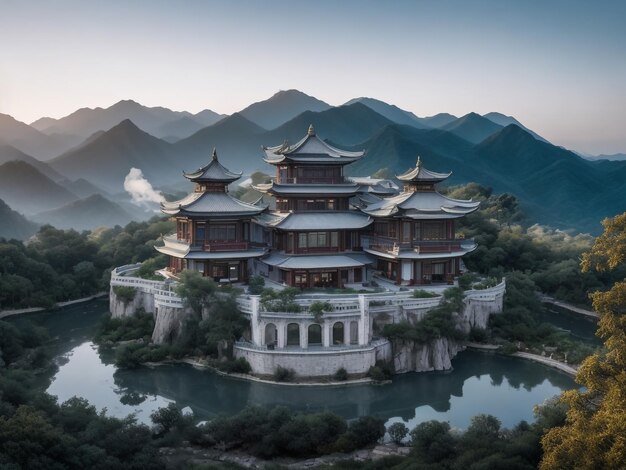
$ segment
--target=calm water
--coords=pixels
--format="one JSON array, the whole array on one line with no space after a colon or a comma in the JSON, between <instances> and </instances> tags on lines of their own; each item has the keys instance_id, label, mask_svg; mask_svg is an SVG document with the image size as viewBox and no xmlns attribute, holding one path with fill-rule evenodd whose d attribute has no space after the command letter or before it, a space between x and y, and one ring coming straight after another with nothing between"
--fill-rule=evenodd
<instances>
[{"instance_id":1,"label":"calm water","mask_svg":"<svg viewBox=\"0 0 626 470\"><path fill-rule=\"evenodd\" d=\"M382 386L364 385L329 387L277 386L223 377L206 370L186 365L171 365L127 371L115 369L110 358L101 356L91 341L98 319L108 308L107 301L96 301L58 311L27 315L13 321L29 320L47 326L56 339L58 360L61 365L48 391L63 401L75 395L85 397L99 409L106 408L109 414L120 417L135 412L139 420L147 422L152 411L171 402L190 407L198 418L205 419L220 414L233 414L250 404L265 406L282 405L301 410L331 410L347 418L353 418L363 415L376 415L391 421L403 420L411 427L424 420L435 419L449 421L454 427L465 428L471 417L479 413L488 413L497 416L508 428L523 420L533 421L533 406L565 390L577 387L570 377L550 368L520 359L469 351L460 353L453 362L454 370L446 373L407 374L395 377L392 384Z\"/></svg>"}]
</instances>

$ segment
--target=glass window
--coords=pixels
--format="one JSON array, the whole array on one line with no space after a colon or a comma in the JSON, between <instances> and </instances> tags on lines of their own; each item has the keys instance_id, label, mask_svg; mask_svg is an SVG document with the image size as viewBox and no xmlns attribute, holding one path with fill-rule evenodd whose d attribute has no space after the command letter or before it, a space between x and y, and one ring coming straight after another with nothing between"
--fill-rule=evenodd
<instances>
[{"instance_id":1,"label":"glass window","mask_svg":"<svg viewBox=\"0 0 626 470\"><path fill-rule=\"evenodd\" d=\"M301 248L306 248L307 246L307 234L305 233L300 233L299 236L298 242L298 246Z\"/></svg>"},{"instance_id":2,"label":"glass window","mask_svg":"<svg viewBox=\"0 0 626 470\"><path fill-rule=\"evenodd\" d=\"M446 238L445 233L445 223L424 223L422 227L423 231L422 235L425 240L431 240L444 239Z\"/></svg>"},{"instance_id":3,"label":"glass window","mask_svg":"<svg viewBox=\"0 0 626 470\"><path fill-rule=\"evenodd\" d=\"M338 247L338 232L332 232L330 233L331 237L331 246L334 247Z\"/></svg>"},{"instance_id":4,"label":"glass window","mask_svg":"<svg viewBox=\"0 0 626 470\"><path fill-rule=\"evenodd\" d=\"M227 225L209 225L209 240L236 240L236 228L234 224Z\"/></svg>"},{"instance_id":5,"label":"glass window","mask_svg":"<svg viewBox=\"0 0 626 470\"><path fill-rule=\"evenodd\" d=\"M195 236L196 243L200 244L204 243L205 239L205 229L204 225L202 225L196 227L196 238Z\"/></svg>"}]
</instances>

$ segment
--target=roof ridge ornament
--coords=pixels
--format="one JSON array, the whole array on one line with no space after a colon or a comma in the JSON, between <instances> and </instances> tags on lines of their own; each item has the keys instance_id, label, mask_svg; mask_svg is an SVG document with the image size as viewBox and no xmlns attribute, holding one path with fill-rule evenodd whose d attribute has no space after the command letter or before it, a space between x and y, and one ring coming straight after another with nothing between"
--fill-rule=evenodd
<instances>
[{"instance_id":1,"label":"roof ridge ornament","mask_svg":"<svg viewBox=\"0 0 626 470\"><path fill-rule=\"evenodd\" d=\"M216 148L214 146L212 153L212 159L213 161L217 161L218 160Z\"/></svg>"},{"instance_id":2,"label":"roof ridge ornament","mask_svg":"<svg viewBox=\"0 0 626 470\"><path fill-rule=\"evenodd\" d=\"M311 123L308 129L308 132L307 132L309 136L315 136L315 130L313 124Z\"/></svg>"},{"instance_id":3,"label":"roof ridge ornament","mask_svg":"<svg viewBox=\"0 0 626 470\"><path fill-rule=\"evenodd\" d=\"M421 158L418 154L416 165L416 168L420 168L421 164Z\"/></svg>"}]
</instances>

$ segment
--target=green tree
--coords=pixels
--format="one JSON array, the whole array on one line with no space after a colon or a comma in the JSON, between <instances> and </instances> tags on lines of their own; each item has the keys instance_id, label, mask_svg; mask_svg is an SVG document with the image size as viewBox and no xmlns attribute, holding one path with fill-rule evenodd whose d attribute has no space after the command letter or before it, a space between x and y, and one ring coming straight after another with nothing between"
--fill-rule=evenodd
<instances>
[{"instance_id":1,"label":"green tree","mask_svg":"<svg viewBox=\"0 0 626 470\"><path fill-rule=\"evenodd\" d=\"M544 455L541 465L542 470L569 468L589 469L608 468L626 468L626 381L626 279L615 283L609 291L593 293L592 298L593 307L600 315L597 334L604 342L606 350L588 357L581 366L577 375L577 381L586 388L582 391L573 390L563 393L561 400L569 406L565 425L553 428L546 433L542 440ZM595 242L591 250L584 254L581 264L583 271L594 270L601 271L614 270L624 266L626 262L626 213L603 221L604 232Z\"/></svg>"},{"instance_id":2,"label":"green tree","mask_svg":"<svg viewBox=\"0 0 626 470\"><path fill-rule=\"evenodd\" d=\"M202 276L199 272L187 270L181 273L179 277L179 282L176 288L176 293L184 300L185 304L189 307L199 316L201 315L203 306L207 305L216 290L216 284L212 279Z\"/></svg>"},{"instance_id":3,"label":"green tree","mask_svg":"<svg viewBox=\"0 0 626 470\"><path fill-rule=\"evenodd\" d=\"M391 439L395 444L400 445L404 439L407 435L409 431L405 424L402 422L396 422L391 425L386 429Z\"/></svg>"}]
</instances>

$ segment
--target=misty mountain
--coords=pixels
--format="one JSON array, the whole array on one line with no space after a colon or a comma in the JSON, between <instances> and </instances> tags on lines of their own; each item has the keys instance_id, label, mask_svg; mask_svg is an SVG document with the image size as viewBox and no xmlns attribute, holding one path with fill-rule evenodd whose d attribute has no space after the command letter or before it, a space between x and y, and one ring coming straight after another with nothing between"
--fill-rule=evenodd
<instances>
[{"instance_id":1,"label":"misty mountain","mask_svg":"<svg viewBox=\"0 0 626 470\"><path fill-rule=\"evenodd\" d=\"M593 161L605 160L612 161L626 161L626 154L621 153L617 153L615 154L601 154L596 156L592 155L586 155L582 157L584 158Z\"/></svg>"},{"instance_id":2,"label":"misty mountain","mask_svg":"<svg viewBox=\"0 0 626 470\"><path fill-rule=\"evenodd\" d=\"M11 208L27 215L41 211L59 207L77 199L75 195L55 182L25 161L11 161L0 165L0 196Z\"/></svg>"},{"instance_id":3,"label":"misty mountain","mask_svg":"<svg viewBox=\"0 0 626 470\"><path fill-rule=\"evenodd\" d=\"M116 225L124 226L134 218L119 205L111 201L99 194L94 194L89 197L72 202L59 208L39 213L33 216L33 219L43 224L50 224L57 228L65 229L72 228L79 230L90 230L99 227L112 227Z\"/></svg>"},{"instance_id":4,"label":"misty mountain","mask_svg":"<svg viewBox=\"0 0 626 470\"><path fill-rule=\"evenodd\" d=\"M70 150L49 162L51 166L72 180L84 178L111 192L119 191L123 186L124 178L132 167L141 169L148 179L157 184L172 178L180 168L180 162L174 164L175 157L172 145L141 130L131 120L125 120L77 149Z\"/></svg>"},{"instance_id":5,"label":"misty mountain","mask_svg":"<svg viewBox=\"0 0 626 470\"><path fill-rule=\"evenodd\" d=\"M166 122L160 126L155 134L162 139L172 143L181 139L192 135L201 129L209 125L204 125L193 119L187 116L184 116L174 121Z\"/></svg>"},{"instance_id":6,"label":"misty mountain","mask_svg":"<svg viewBox=\"0 0 626 470\"><path fill-rule=\"evenodd\" d=\"M441 127L441 129L448 131L472 143L478 143L502 129L502 126L495 123L490 120L472 112L464 116Z\"/></svg>"},{"instance_id":7,"label":"misty mountain","mask_svg":"<svg viewBox=\"0 0 626 470\"><path fill-rule=\"evenodd\" d=\"M609 165L599 166L587 161L572 152L539 140L516 125L509 125L476 146L474 163L479 171L492 175L492 187L498 192L512 192L529 208L530 212L539 222L562 228L574 227L597 234L601 229L600 222L602 218L626 211L626 200L623 196L626 186L626 166L620 162L605 162Z\"/></svg>"},{"instance_id":8,"label":"misty mountain","mask_svg":"<svg viewBox=\"0 0 626 470\"><path fill-rule=\"evenodd\" d=\"M516 125L530 134L537 139L545 142L549 142L548 141L530 129L523 125L516 119L514 117L505 115L501 113L495 112L490 112L482 116L499 125L505 127L511 124L515 124Z\"/></svg>"},{"instance_id":9,"label":"misty mountain","mask_svg":"<svg viewBox=\"0 0 626 470\"><path fill-rule=\"evenodd\" d=\"M331 108L325 111L319 112L306 111L276 129L263 134L263 145L270 146L280 145L285 139L294 144L306 135L309 125L313 124L318 136L337 145L350 146L366 141L371 135L386 126L395 123L361 103L354 104Z\"/></svg>"},{"instance_id":10,"label":"misty mountain","mask_svg":"<svg viewBox=\"0 0 626 470\"><path fill-rule=\"evenodd\" d=\"M58 136L49 136L33 128L27 124L17 120L8 115L0 113L0 141L10 145L28 155L45 160L59 154L67 149L71 144L65 141Z\"/></svg>"},{"instance_id":11,"label":"misty mountain","mask_svg":"<svg viewBox=\"0 0 626 470\"><path fill-rule=\"evenodd\" d=\"M178 157L175 173L168 183L175 183L176 179L180 180L180 170L190 171L205 165L211 157L212 149L216 148L221 162L233 171L240 171L252 165L264 166L260 158L261 152L260 148L265 130L247 119L237 112L215 124L201 130L189 137L176 142L173 146Z\"/></svg>"},{"instance_id":12,"label":"misty mountain","mask_svg":"<svg viewBox=\"0 0 626 470\"><path fill-rule=\"evenodd\" d=\"M216 123L226 117L226 115L220 114L208 109L205 109L191 116L195 122L197 122L204 127L210 126Z\"/></svg>"},{"instance_id":13,"label":"misty mountain","mask_svg":"<svg viewBox=\"0 0 626 470\"><path fill-rule=\"evenodd\" d=\"M31 156L26 154L12 146L0 142L0 164L15 160L19 161L23 161L38 169L39 171L47 176L54 181L58 182L64 179L64 177L53 169L47 164Z\"/></svg>"},{"instance_id":14,"label":"misty mountain","mask_svg":"<svg viewBox=\"0 0 626 470\"><path fill-rule=\"evenodd\" d=\"M376 99L365 97L361 97L359 98L355 98L345 103L344 105L350 105L355 103L359 103L363 104L390 120L398 124L407 125L419 128L429 128L420 119L411 112L403 110L395 105L391 105L382 101Z\"/></svg>"},{"instance_id":15,"label":"misty mountain","mask_svg":"<svg viewBox=\"0 0 626 470\"><path fill-rule=\"evenodd\" d=\"M418 155L425 166L434 171L445 172L454 170L449 182L465 182L474 175L474 171L467 167L466 160L472 156L473 145L449 132L436 129L428 130L416 129L410 126L402 126L393 124L385 127L375 134L365 143L354 148L364 147L368 150L363 158L347 167L346 171L350 174L362 176L370 175L382 168L387 168L396 174L400 174L415 166Z\"/></svg>"},{"instance_id":16,"label":"misty mountain","mask_svg":"<svg viewBox=\"0 0 626 470\"><path fill-rule=\"evenodd\" d=\"M458 119L459 118L448 113L440 113L429 117L419 118L419 120L427 126L434 128L440 128L448 124L449 124Z\"/></svg>"},{"instance_id":17,"label":"misty mountain","mask_svg":"<svg viewBox=\"0 0 626 470\"><path fill-rule=\"evenodd\" d=\"M55 133L67 135L76 135L86 138L98 131L110 129L125 120L130 120L137 126L146 132L158 137L172 135L172 130L168 129L165 125L179 120L186 117L197 123L201 127L207 122L211 122L211 112L207 110L199 113L200 117L196 119L191 113L174 111L163 107L146 107L132 100L122 100L107 108L82 108L60 119L41 118L30 125L48 135Z\"/></svg>"},{"instance_id":18,"label":"misty mountain","mask_svg":"<svg viewBox=\"0 0 626 470\"><path fill-rule=\"evenodd\" d=\"M80 198L85 198L94 194L98 194L108 198L110 197L110 194L101 188L87 180L83 178L78 179L74 181L66 180L62 182L64 187Z\"/></svg>"},{"instance_id":19,"label":"misty mountain","mask_svg":"<svg viewBox=\"0 0 626 470\"><path fill-rule=\"evenodd\" d=\"M281 90L268 99L250 105L239 112L243 117L267 130L272 130L301 114L306 111L318 112L330 109L330 105L316 98L294 89L288 90Z\"/></svg>"},{"instance_id":20,"label":"misty mountain","mask_svg":"<svg viewBox=\"0 0 626 470\"><path fill-rule=\"evenodd\" d=\"M24 216L10 208L4 201L0 199L0 238L25 240L36 232L38 228L37 224L28 220Z\"/></svg>"},{"instance_id":21,"label":"misty mountain","mask_svg":"<svg viewBox=\"0 0 626 470\"><path fill-rule=\"evenodd\" d=\"M476 146L447 131L439 130L420 130L408 126L390 125L379 131L363 145L368 149L365 157L346 168L350 174L368 175L384 167L398 174L414 166L418 154L427 168L441 172L453 171L446 184L460 184L474 181L493 188L496 193L508 192L517 196L532 220L559 228L570 228L597 233L601 230L600 219L626 211L626 162L589 162L569 151L539 140L516 125L510 125L500 130Z\"/></svg>"}]
</instances>

